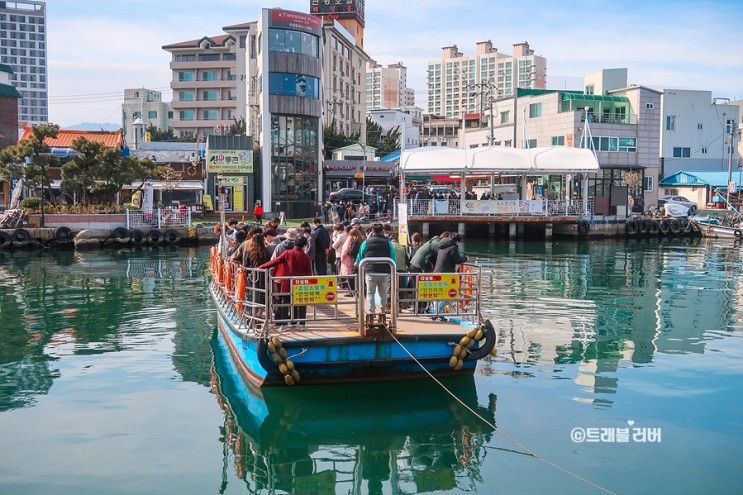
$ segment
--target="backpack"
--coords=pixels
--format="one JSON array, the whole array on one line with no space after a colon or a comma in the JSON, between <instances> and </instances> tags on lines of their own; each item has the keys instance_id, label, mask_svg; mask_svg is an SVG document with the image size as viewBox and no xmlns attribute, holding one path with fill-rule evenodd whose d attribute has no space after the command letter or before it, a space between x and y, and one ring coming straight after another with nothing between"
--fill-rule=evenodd
<instances>
[{"instance_id":1,"label":"backpack","mask_svg":"<svg viewBox=\"0 0 743 495\"><path fill-rule=\"evenodd\" d=\"M360 248L360 243L357 241L352 244L350 249L349 252L350 256L355 259L358 255Z\"/></svg>"}]
</instances>

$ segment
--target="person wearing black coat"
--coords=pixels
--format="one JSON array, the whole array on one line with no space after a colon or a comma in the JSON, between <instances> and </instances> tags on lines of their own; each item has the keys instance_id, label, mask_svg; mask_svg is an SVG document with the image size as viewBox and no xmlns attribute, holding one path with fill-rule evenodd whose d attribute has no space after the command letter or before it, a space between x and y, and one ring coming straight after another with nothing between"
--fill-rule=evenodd
<instances>
[{"instance_id":1,"label":"person wearing black coat","mask_svg":"<svg viewBox=\"0 0 743 495\"><path fill-rule=\"evenodd\" d=\"M433 273L456 273L457 266L468 261L468 257L461 254L458 245L461 238L458 234L454 235L444 239L440 242L434 269ZM443 315L445 306L449 301L438 301L436 315L432 317L435 320L445 320Z\"/></svg>"},{"instance_id":2,"label":"person wearing black coat","mask_svg":"<svg viewBox=\"0 0 743 495\"><path fill-rule=\"evenodd\" d=\"M313 263L315 268L315 275L327 275L327 252L331 244L330 235L322 223L321 218L315 218L314 221L315 226L313 232L315 239L315 247Z\"/></svg>"}]
</instances>

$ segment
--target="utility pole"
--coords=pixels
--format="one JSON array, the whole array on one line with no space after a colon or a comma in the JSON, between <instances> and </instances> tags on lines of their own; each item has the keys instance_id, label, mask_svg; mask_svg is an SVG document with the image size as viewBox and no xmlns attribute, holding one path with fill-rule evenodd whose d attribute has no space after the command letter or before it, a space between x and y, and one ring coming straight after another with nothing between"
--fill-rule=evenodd
<instances>
[{"instance_id":1,"label":"utility pole","mask_svg":"<svg viewBox=\"0 0 743 495\"><path fill-rule=\"evenodd\" d=\"M727 198L726 198L728 207L731 205L730 200L731 191L730 190L730 185L732 182L732 166L734 151L734 145L737 132L737 124L733 121L730 125L730 139L729 144L728 167L728 177ZM736 190L740 185L741 184L736 184ZM735 192L737 193L737 189Z\"/></svg>"}]
</instances>

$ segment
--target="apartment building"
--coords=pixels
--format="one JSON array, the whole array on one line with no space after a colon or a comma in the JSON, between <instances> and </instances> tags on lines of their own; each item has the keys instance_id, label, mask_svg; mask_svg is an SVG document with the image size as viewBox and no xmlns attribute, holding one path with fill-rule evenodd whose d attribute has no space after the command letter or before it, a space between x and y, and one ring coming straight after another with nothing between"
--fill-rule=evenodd
<instances>
[{"instance_id":1,"label":"apartment building","mask_svg":"<svg viewBox=\"0 0 743 495\"><path fill-rule=\"evenodd\" d=\"M172 73L171 87L173 91L172 109L174 114L172 124L173 131L180 137L191 137L203 141L206 135L219 134L221 130L230 126L236 119L245 118L245 109L237 107L238 80L236 75L238 42L232 34L222 34L163 46L162 49L172 54L170 66Z\"/></svg>"},{"instance_id":2,"label":"apartment building","mask_svg":"<svg viewBox=\"0 0 743 495\"><path fill-rule=\"evenodd\" d=\"M420 142L421 132L423 124L423 110L417 107L409 107L406 108L370 110L367 114L372 121L379 125L384 133L397 128L400 130L400 139L401 149L410 149L420 147Z\"/></svg>"},{"instance_id":3,"label":"apartment building","mask_svg":"<svg viewBox=\"0 0 743 495\"><path fill-rule=\"evenodd\" d=\"M713 98L711 91L669 89L664 89L661 107L662 116L661 127L661 153L662 177L668 177L680 171L727 171L730 154L730 145L731 131L740 122L739 107L733 103L728 103L726 99L721 101ZM737 170L737 136L734 144L734 166Z\"/></svg>"},{"instance_id":4,"label":"apartment building","mask_svg":"<svg viewBox=\"0 0 743 495\"><path fill-rule=\"evenodd\" d=\"M379 64L371 59L367 64L366 71L366 101L367 111L388 109L415 107L415 91L407 86L407 68L400 62L386 66Z\"/></svg>"},{"instance_id":5,"label":"apartment building","mask_svg":"<svg viewBox=\"0 0 743 495\"><path fill-rule=\"evenodd\" d=\"M514 88L544 89L546 85L546 59L535 54L527 42L513 44L511 55L499 52L489 40L476 43L474 56L465 56L455 45L442 48L441 59L428 62L427 82L428 90L428 114L457 118L466 113L481 113L492 99L505 97L514 94ZM474 90L474 85L480 85Z\"/></svg>"},{"instance_id":6,"label":"apartment building","mask_svg":"<svg viewBox=\"0 0 743 495\"><path fill-rule=\"evenodd\" d=\"M162 92L144 88L134 88L124 90L124 100L122 106L122 128L124 132L125 145L133 149L140 143L144 141L144 133L151 126L164 131L172 128L174 113L169 103L162 101ZM135 122L139 123L135 126Z\"/></svg>"},{"instance_id":7,"label":"apartment building","mask_svg":"<svg viewBox=\"0 0 743 495\"><path fill-rule=\"evenodd\" d=\"M369 57L351 32L338 21L324 19L322 40L323 46L322 58L323 62L323 126L335 122L336 129L348 135L359 133L361 141L365 140L367 99L366 69Z\"/></svg>"},{"instance_id":8,"label":"apartment building","mask_svg":"<svg viewBox=\"0 0 743 495\"><path fill-rule=\"evenodd\" d=\"M503 98L493 102L494 130L478 130L467 132L464 140L468 149L490 144L526 148L557 146L594 147L602 172L589 179L589 198L594 200L597 214L619 214L635 204L653 205L658 201L657 183L660 177L660 148L661 92L644 86L628 85L626 79L613 78L608 73L601 84L597 84L595 79L587 75L584 86L594 85L593 92L560 90L519 89L516 98ZM627 172L635 172L640 175L640 187L628 187L625 181ZM548 189L553 181L561 179L547 177L543 180ZM577 183L572 190L581 190ZM627 196L633 198L628 205Z\"/></svg>"},{"instance_id":9,"label":"apartment building","mask_svg":"<svg viewBox=\"0 0 743 495\"><path fill-rule=\"evenodd\" d=\"M11 84L17 88L22 95L19 108L19 119L21 123L31 124L48 122L47 46L46 33L46 2L31 0L0 0L0 63L12 66Z\"/></svg>"}]
</instances>

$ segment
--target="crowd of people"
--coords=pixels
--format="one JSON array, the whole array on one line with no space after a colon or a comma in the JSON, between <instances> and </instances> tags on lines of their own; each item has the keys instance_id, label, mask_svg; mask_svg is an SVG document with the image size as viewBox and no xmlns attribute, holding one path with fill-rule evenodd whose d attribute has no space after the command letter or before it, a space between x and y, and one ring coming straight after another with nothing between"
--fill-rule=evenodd
<instances>
[{"instance_id":1,"label":"crowd of people","mask_svg":"<svg viewBox=\"0 0 743 495\"><path fill-rule=\"evenodd\" d=\"M349 221L334 224L330 233L319 218L315 218L313 224L304 223L298 228L289 228L280 233L278 217L272 219L262 226L239 225L236 219L229 219L225 232L227 256L231 262L247 268L274 269L273 277L300 277L331 274L340 276L348 296L356 296L355 275L361 262L366 258L386 258L391 259L397 274L420 273L455 273L458 265L468 260L458 250L459 235L445 232L424 242L420 233L412 234L410 246L400 244L397 234L390 224L363 225L358 218L354 217ZM367 309L369 314L387 312L392 271L389 264L372 263L366 271L365 280ZM279 279L276 283L279 295L274 303L276 320L302 322L306 316L306 306L291 307L290 300L291 287L289 279ZM399 275L400 289L413 289L414 277ZM434 320L442 317L444 302L438 302L438 311L432 311ZM257 302L264 304L264 298L260 297Z\"/></svg>"}]
</instances>

